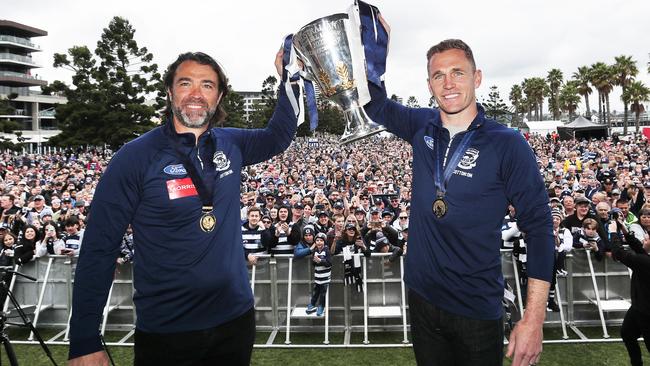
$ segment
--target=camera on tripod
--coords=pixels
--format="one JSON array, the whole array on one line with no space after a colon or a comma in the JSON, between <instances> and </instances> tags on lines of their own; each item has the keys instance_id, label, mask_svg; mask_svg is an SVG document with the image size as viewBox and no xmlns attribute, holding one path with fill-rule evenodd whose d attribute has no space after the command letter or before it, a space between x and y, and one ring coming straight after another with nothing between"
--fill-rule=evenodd
<instances>
[{"instance_id":1,"label":"camera on tripod","mask_svg":"<svg viewBox=\"0 0 650 366\"><path fill-rule=\"evenodd\" d=\"M21 319L22 323L14 323L10 324L29 328L40 344L45 353L51 361L53 365L57 365L49 349L29 318L25 313L7 284L10 282L13 275L17 275L33 281L37 281L37 279L16 271L10 266L0 266L0 299L2 299L0 304L4 304L5 300L9 298L16 312ZM7 324L7 317L8 313L0 312L0 342L4 347L10 366L18 366L19 364L8 336L6 332Z\"/></svg>"}]
</instances>

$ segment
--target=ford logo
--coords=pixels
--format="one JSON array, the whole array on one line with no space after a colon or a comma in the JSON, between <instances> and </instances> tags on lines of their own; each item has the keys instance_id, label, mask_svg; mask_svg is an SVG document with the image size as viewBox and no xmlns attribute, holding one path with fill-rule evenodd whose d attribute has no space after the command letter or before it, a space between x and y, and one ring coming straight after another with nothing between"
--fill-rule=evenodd
<instances>
[{"instance_id":1,"label":"ford logo","mask_svg":"<svg viewBox=\"0 0 650 366\"><path fill-rule=\"evenodd\" d=\"M186 175L187 173L186 169L184 168L182 164L177 164L175 165L169 165L165 167L163 171L167 174L172 175L180 176L181 175Z\"/></svg>"},{"instance_id":2,"label":"ford logo","mask_svg":"<svg viewBox=\"0 0 650 366\"><path fill-rule=\"evenodd\" d=\"M434 139L432 137L428 136L424 136L424 139L426 146L432 150L434 149Z\"/></svg>"}]
</instances>

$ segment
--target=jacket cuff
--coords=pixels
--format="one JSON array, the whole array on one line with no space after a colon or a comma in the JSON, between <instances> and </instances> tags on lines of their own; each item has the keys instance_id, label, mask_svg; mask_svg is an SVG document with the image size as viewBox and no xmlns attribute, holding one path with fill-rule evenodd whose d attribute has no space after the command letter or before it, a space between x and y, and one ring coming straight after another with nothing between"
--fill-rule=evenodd
<instances>
[{"instance_id":1,"label":"jacket cuff","mask_svg":"<svg viewBox=\"0 0 650 366\"><path fill-rule=\"evenodd\" d=\"M73 359L78 357L96 352L103 350L103 346L100 339L99 334L98 336L90 338L79 340L71 341L69 350L68 359Z\"/></svg>"}]
</instances>

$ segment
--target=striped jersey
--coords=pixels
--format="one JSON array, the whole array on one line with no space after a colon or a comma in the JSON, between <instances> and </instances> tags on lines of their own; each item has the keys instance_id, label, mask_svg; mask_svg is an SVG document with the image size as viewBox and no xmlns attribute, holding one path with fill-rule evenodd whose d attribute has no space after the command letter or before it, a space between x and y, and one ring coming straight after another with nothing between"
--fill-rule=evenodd
<instances>
[{"instance_id":1,"label":"striped jersey","mask_svg":"<svg viewBox=\"0 0 650 366\"><path fill-rule=\"evenodd\" d=\"M315 249L314 255L319 257L321 261L317 262L312 259L314 266L314 282L317 284L327 284L330 282L331 274L331 257L330 252L326 245L321 250Z\"/></svg>"},{"instance_id":2,"label":"striped jersey","mask_svg":"<svg viewBox=\"0 0 650 366\"><path fill-rule=\"evenodd\" d=\"M241 226L242 234L242 240L245 252L245 256L252 253L262 253L266 251L266 247L262 244L262 234L265 228L261 222L259 224L256 228L250 228L248 222Z\"/></svg>"}]
</instances>

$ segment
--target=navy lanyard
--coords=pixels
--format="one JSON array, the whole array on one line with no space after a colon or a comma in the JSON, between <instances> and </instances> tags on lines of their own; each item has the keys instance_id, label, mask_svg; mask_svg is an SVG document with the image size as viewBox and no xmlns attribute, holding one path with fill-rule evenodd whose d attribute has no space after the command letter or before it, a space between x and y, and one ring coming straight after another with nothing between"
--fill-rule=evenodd
<instances>
[{"instance_id":1,"label":"navy lanyard","mask_svg":"<svg viewBox=\"0 0 650 366\"><path fill-rule=\"evenodd\" d=\"M435 184L437 197L444 197L446 192L446 188L452 176L454 171L470 144L476 129L466 132L458 147L445 167L444 176L441 171L442 159L445 157L441 157L440 130L438 133L438 140L436 144L436 156L434 182Z\"/></svg>"},{"instance_id":2,"label":"navy lanyard","mask_svg":"<svg viewBox=\"0 0 650 366\"><path fill-rule=\"evenodd\" d=\"M172 129L172 135L168 136L176 154L185 168L195 187L204 206L213 206L213 198L212 185L210 182L212 175L208 173L206 181L203 179L186 153L185 155L182 150L182 145L179 139L174 138L175 129L173 125L173 121L169 121L168 123L172 123L171 127ZM213 145L212 136L208 136L208 147L211 153L215 150Z\"/></svg>"}]
</instances>

